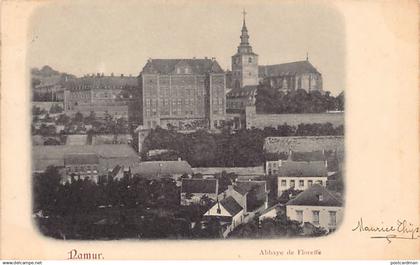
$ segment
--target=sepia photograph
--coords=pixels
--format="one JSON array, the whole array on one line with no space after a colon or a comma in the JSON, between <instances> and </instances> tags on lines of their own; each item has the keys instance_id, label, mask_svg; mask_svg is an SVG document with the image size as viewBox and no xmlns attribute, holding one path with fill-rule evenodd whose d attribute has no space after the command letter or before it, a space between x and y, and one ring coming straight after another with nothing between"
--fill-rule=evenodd
<instances>
[{"instance_id":1,"label":"sepia photograph","mask_svg":"<svg viewBox=\"0 0 420 265\"><path fill-rule=\"evenodd\" d=\"M50 260L70 262L181 261L211 260L218 263L273 260L280 261L296 260L317 263L327 260L374 260L388 264L417 264L420 257L419 106L419 3L415 0L362 0L231 0L227 1L193 0L62 0L58 1L6 0L1 2L0 193L0 259L5 264L43 264Z\"/></svg>"},{"instance_id":2,"label":"sepia photograph","mask_svg":"<svg viewBox=\"0 0 420 265\"><path fill-rule=\"evenodd\" d=\"M28 66L30 73L32 168L32 220L42 236L63 240L170 239L236 239L299 238L327 236L339 229L345 212L345 118L345 58L344 53L345 31L341 16L328 6L308 2L282 3L257 7L253 6L229 5L219 12L216 5L203 10L192 4L177 9L140 2L113 6L112 12L95 1L83 3L57 2L49 3L35 10L30 20Z\"/></svg>"}]
</instances>

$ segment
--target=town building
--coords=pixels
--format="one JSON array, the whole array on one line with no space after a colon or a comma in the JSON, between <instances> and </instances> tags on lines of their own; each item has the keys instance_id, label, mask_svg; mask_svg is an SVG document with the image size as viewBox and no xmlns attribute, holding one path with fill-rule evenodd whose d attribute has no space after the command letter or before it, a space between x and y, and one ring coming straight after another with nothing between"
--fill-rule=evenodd
<instances>
[{"instance_id":1,"label":"town building","mask_svg":"<svg viewBox=\"0 0 420 265\"><path fill-rule=\"evenodd\" d=\"M310 162L302 161L280 161L278 168L272 168L276 173L272 172L277 176L277 196L280 197L284 191L291 189L298 190L305 190L316 184L326 187L328 178L327 166L326 162L322 161L314 161Z\"/></svg>"},{"instance_id":2,"label":"town building","mask_svg":"<svg viewBox=\"0 0 420 265\"><path fill-rule=\"evenodd\" d=\"M89 153L81 154L71 153L64 155L64 165L66 172L67 180L71 180L72 177L76 177L74 178L84 180L86 179L98 183L99 177L98 179L99 169L99 157L94 153Z\"/></svg>"},{"instance_id":3,"label":"town building","mask_svg":"<svg viewBox=\"0 0 420 265\"><path fill-rule=\"evenodd\" d=\"M72 116L79 112L84 116L88 116L93 112L96 117L103 118L109 115L115 118L124 118L132 122L139 122L140 114L137 105L138 82L136 77L122 75L118 76L111 75L107 76L99 73L95 75L86 75L80 78L70 80L65 83L66 89L64 93L64 108L66 114Z\"/></svg>"},{"instance_id":4,"label":"town building","mask_svg":"<svg viewBox=\"0 0 420 265\"><path fill-rule=\"evenodd\" d=\"M278 215L286 213L285 212L285 207L279 203L268 208L261 212L258 218L260 222L265 219L275 219Z\"/></svg>"},{"instance_id":5,"label":"town building","mask_svg":"<svg viewBox=\"0 0 420 265\"><path fill-rule=\"evenodd\" d=\"M142 177L150 179L156 179L164 177L169 177L177 181L177 186L181 186L181 179L180 181L181 176L186 175L191 176L193 172L190 166L187 161L181 160L175 161L147 161L141 162L131 168L132 174Z\"/></svg>"},{"instance_id":6,"label":"town building","mask_svg":"<svg viewBox=\"0 0 420 265\"><path fill-rule=\"evenodd\" d=\"M142 117L143 129L155 128L157 126L164 128L176 128L182 130L189 130L199 128L214 128L223 125L225 117L225 108L226 102L225 98L226 82L225 73L214 58L194 59L149 59L140 74L139 79L142 97L141 108L143 113Z\"/></svg>"},{"instance_id":7,"label":"town building","mask_svg":"<svg viewBox=\"0 0 420 265\"><path fill-rule=\"evenodd\" d=\"M325 228L329 232L333 232L341 222L343 217L343 203L340 199L336 197L323 186L316 184L302 192L293 199L286 203L286 214L289 219L298 221L303 225L309 223L317 227Z\"/></svg>"},{"instance_id":8,"label":"town building","mask_svg":"<svg viewBox=\"0 0 420 265\"><path fill-rule=\"evenodd\" d=\"M228 234L236 228L236 227L244 222L244 208L231 196L229 196L219 201L219 200L203 215L204 219L210 219L210 218L218 220L222 227L222 231L223 237L227 237Z\"/></svg>"},{"instance_id":9,"label":"town building","mask_svg":"<svg viewBox=\"0 0 420 265\"><path fill-rule=\"evenodd\" d=\"M62 184L71 181L71 175L82 176L86 176L90 175L93 181L99 181L100 176L105 176L118 165L122 167L132 168L139 164L140 158L131 146L124 144L105 144L103 145L52 145L48 146L42 145L36 145L32 146L32 169L33 173L41 173L45 171L48 166L53 166L57 167L63 171L62 180Z\"/></svg>"},{"instance_id":10,"label":"town building","mask_svg":"<svg viewBox=\"0 0 420 265\"><path fill-rule=\"evenodd\" d=\"M218 190L218 179L182 179L181 184L181 199L180 204L182 205L199 204L204 203L202 199L209 199L215 202L217 200Z\"/></svg>"}]
</instances>

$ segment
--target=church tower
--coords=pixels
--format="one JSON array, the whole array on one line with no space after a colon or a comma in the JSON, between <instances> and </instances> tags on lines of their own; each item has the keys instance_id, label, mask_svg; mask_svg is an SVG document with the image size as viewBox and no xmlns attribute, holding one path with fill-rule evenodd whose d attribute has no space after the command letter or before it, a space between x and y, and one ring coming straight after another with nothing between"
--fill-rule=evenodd
<instances>
[{"instance_id":1,"label":"church tower","mask_svg":"<svg viewBox=\"0 0 420 265\"><path fill-rule=\"evenodd\" d=\"M245 19L246 13L244 9L243 14L243 20L242 33L240 37L241 41L237 49L237 53L232 56L232 88L241 88L245 86L249 86L258 85L259 81L258 76L258 54L253 53L251 45L249 43L249 37Z\"/></svg>"}]
</instances>

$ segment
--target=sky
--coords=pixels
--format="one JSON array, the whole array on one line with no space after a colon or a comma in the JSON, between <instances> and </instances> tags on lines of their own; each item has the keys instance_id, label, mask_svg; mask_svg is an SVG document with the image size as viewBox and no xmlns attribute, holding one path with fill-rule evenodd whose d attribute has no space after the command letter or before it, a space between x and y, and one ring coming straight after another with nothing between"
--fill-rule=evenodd
<instances>
[{"instance_id":1,"label":"sky","mask_svg":"<svg viewBox=\"0 0 420 265\"><path fill-rule=\"evenodd\" d=\"M237 1L226 2L216 1L141 1L127 0L122 2L109 0L73 1L62 0L43 4L35 10L30 21L30 29L28 33L28 66L39 68L48 64L56 70L81 76L89 73L124 74L136 76L140 73L148 58L194 58L215 57L223 69L231 69L231 56L235 53L240 41L239 37L242 25L243 9L247 11L246 22L253 51L259 55L259 65L276 64L304 60L308 52L310 62L322 73L324 90L331 91L334 96L344 90L345 78L345 26L341 16L331 3L313 1L267 1L263 2Z\"/></svg>"}]
</instances>

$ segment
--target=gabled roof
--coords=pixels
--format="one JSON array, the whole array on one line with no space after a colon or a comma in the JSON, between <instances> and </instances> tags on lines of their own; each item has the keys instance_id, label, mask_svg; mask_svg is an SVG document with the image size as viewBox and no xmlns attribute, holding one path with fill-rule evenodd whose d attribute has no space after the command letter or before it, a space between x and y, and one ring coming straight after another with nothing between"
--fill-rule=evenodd
<instances>
[{"instance_id":1,"label":"gabled roof","mask_svg":"<svg viewBox=\"0 0 420 265\"><path fill-rule=\"evenodd\" d=\"M232 196L228 196L228 197L220 201L220 204L228 211L231 216L234 216L239 213L243 209L236 201Z\"/></svg>"},{"instance_id":2,"label":"gabled roof","mask_svg":"<svg viewBox=\"0 0 420 265\"><path fill-rule=\"evenodd\" d=\"M231 98L237 98L244 97L255 96L257 92L258 86L256 85L248 85L250 86L245 86L241 88L233 88L232 90L227 93L226 97Z\"/></svg>"},{"instance_id":3,"label":"gabled roof","mask_svg":"<svg viewBox=\"0 0 420 265\"><path fill-rule=\"evenodd\" d=\"M86 154L81 153L83 154L65 154L64 157L64 165L72 165L91 164L98 164L99 162L98 156L94 153L88 154L84 153Z\"/></svg>"},{"instance_id":4,"label":"gabled roof","mask_svg":"<svg viewBox=\"0 0 420 265\"><path fill-rule=\"evenodd\" d=\"M181 193L202 193L217 194L218 190L218 180L216 179L182 179L181 188Z\"/></svg>"},{"instance_id":5,"label":"gabled roof","mask_svg":"<svg viewBox=\"0 0 420 265\"><path fill-rule=\"evenodd\" d=\"M304 161L282 161L281 166L278 167L277 175L284 177L306 177L323 176L327 176L327 168L324 161L314 161L310 162Z\"/></svg>"},{"instance_id":6,"label":"gabled roof","mask_svg":"<svg viewBox=\"0 0 420 265\"><path fill-rule=\"evenodd\" d=\"M193 174L191 167L187 161L148 161L139 163L136 167L132 168L132 174L138 174L142 176L152 177L168 175L181 174L179 175L186 174Z\"/></svg>"},{"instance_id":7,"label":"gabled roof","mask_svg":"<svg viewBox=\"0 0 420 265\"><path fill-rule=\"evenodd\" d=\"M304 60L306 61L300 61L281 64L271 65L260 65L259 68L259 76L262 77L280 76L287 75L294 75L299 74L312 73L319 74L318 70L308 61Z\"/></svg>"},{"instance_id":8,"label":"gabled roof","mask_svg":"<svg viewBox=\"0 0 420 265\"><path fill-rule=\"evenodd\" d=\"M267 192L266 187L266 181L246 180L237 180L235 183L234 189L243 195L249 192L254 188L257 194L262 194Z\"/></svg>"},{"instance_id":9,"label":"gabled roof","mask_svg":"<svg viewBox=\"0 0 420 265\"><path fill-rule=\"evenodd\" d=\"M175 66L181 64L189 67L193 74L198 74L200 75L208 73L224 73L223 69L220 66L216 60L208 59L150 59L143 68L142 73L147 74L168 74L175 73Z\"/></svg>"},{"instance_id":10,"label":"gabled roof","mask_svg":"<svg viewBox=\"0 0 420 265\"><path fill-rule=\"evenodd\" d=\"M293 205L316 206L330 206L341 207L343 204L341 200L330 193L327 189L322 186L318 184L314 184L309 188L301 193L295 198L286 203L286 205ZM321 194L322 200L319 199Z\"/></svg>"},{"instance_id":11,"label":"gabled roof","mask_svg":"<svg viewBox=\"0 0 420 265\"><path fill-rule=\"evenodd\" d=\"M262 216L267 213L274 209L276 209L276 213L277 212L282 208L282 204L278 203L266 209L261 212L260 211L260 216Z\"/></svg>"}]
</instances>

